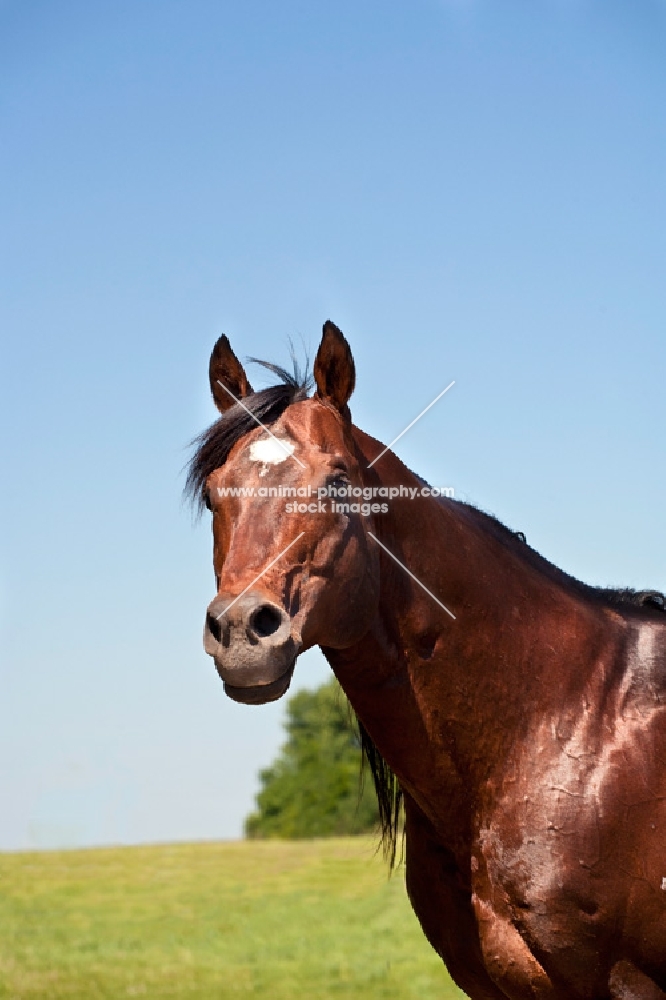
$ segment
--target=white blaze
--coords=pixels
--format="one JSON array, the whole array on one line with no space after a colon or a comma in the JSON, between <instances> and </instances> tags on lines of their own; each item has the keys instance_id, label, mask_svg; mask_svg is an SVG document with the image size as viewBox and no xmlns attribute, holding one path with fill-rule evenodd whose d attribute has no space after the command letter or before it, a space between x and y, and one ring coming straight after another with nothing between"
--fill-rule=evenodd
<instances>
[{"instance_id":1,"label":"white blaze","mask_svg":"<svg viewBox=\"0 0 666 1000\"><path fill-rule=\"evenodd\" d=\"M295 448L295 444L288 440L269 437L253 442L250 448L250 460L262 463L262 468L259 473L262 477L267 474L269 465L276 465L283 462L293 455Z\"/></svg>"}]
</instances>

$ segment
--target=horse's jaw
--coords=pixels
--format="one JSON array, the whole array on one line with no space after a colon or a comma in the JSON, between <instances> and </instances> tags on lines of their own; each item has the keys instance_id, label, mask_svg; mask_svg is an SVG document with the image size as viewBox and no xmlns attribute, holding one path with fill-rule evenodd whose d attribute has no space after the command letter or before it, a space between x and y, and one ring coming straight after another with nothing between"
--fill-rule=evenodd
<instances>
[{"instance_id":1,"label":"horse's jaw","mask_svg":"<svg viewBox=\"0 0 666 1000\"><path fill-rule=\"evenodd\" d=\"M225 692L232 700L245 704L261 704L276 700L283 696L289 687L301 645L293 636L277 648L266 650L264 658L257 658L255 649L230 651L237 654L230 659L228 650L220 650L214 658L216 670L224 685ZM242 655L247 652L251 653L249 657Z\"/></svg>"},{"instance_id":2,"label":"horse's jaw","mask_svg":"<svg viewBox=\"0 0 666 1000\"><path fill-rule=\"evenodd\" d=\"M234 701L244 704L253 705L258 705L277 700L283 696L289 688L294 671L296 659L280 677L269 683L250 686L236 686L226 682L224 684L225 694Z\"/></svg>"}]
</instances>

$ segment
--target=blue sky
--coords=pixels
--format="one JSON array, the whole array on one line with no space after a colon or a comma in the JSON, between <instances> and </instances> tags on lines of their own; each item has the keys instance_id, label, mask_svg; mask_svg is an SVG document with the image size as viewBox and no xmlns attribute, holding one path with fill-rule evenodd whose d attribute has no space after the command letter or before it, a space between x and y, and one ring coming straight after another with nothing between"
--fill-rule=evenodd
<instances>
[{"instance_id":1,"label":"blue sky","mask_svg":"<svg viewBox=\"0 0 666 1000\"><path fill-rule=\"evenodd\" d=\"M288 360L288 337L315 350L325 318L346 332L358 363L353 419L386 443L454 378L457 384L395 447L409 467L502 518L554 562L588 582L666 588L664 381L666 373L666 4L661 0L446 0L229 3L211 0L75 3L4 0L0 5L0 326L3 359L0 575L0 848L238 836L256 790L256 771L271 760L280 742L284 703L252 709L229 702L201 645L202 615L213 593L209 524L195 523L180 499L187 442L215 416L206 382L207 357L218 334L227 332L238 354ZM301 658L293 687L316 685L328 675L321 655Z\"/></svg>"}]
</instances>

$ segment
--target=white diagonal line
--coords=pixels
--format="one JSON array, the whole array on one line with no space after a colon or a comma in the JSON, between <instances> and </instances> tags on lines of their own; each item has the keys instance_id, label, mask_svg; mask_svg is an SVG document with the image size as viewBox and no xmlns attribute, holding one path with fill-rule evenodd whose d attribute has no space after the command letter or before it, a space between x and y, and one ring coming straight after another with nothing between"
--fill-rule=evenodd
<instances>
[{"instance_id":1,"label":"white diagonal line","mask_svg":"<svg viewBox=\"0 0 666 1000\"><path fill-rule=\"evenodd\" d=\"M306 468L305 464L301 462L293 452L278 438L272 433L268 427L264 424L246 407L244 403L233 394L220 380L216 380L219 385L230 395L232 399L244 409L260 427L264 429L276 443L280 446L287 456L293 458L302 468Z\"/></svg>"},{"instance_id":2,"label":"white diagonal line","mask_svg":"<svg viewBox=\"0 0 666 1000\"><path fill-rule=\"evenodd\" d=\"M456 616L412 573L372 532L368 532L369 536L410 576L452 619L456 620Z\"/></svg>"},{"instance_id":3,"label":"white diagonal line","mask_svg":"<svg viewBox=\"0 0 666 1000\"><path fill-rule=\"evenodd\" d=\"M393 439L390 444L386 446L380 454L376 456L368 466L370 468L412 427L455 383L454 379L432 402L421 411L418 416Z\"/></svg>"},{"instance_id":4,"label":"white diagonal line","mask_svg":"<svg viewBox=\"0 0 666 1000\"><path fill-rule=\"evenodd\" d=\"M302 532L291 541L262 571L220 614L216 616L218 620L249 590L253 587L256 582L263 577L268 570L303 536L306 532Z\"/></svg>"}]
</instances>

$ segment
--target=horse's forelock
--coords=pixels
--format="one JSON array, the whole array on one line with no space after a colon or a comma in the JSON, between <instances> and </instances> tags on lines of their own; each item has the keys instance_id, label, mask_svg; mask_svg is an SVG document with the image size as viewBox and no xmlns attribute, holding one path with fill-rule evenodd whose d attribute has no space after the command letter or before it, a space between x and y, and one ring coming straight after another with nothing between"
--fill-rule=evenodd
<instances>
[{"instance_id":1,"label":"horse's forelock","mask_svg":"<svg viewBox=\"0 0 666 1000\"><path fill-rule=\"evenodd\" d=\"M203 509L205 483L213 472L224 465L234 445L259 425L269 425L275 422L291 404L306 399L311 383L311 378L307 373L303 375L298 371L292 376L283 369L264 362L259 362L283 378L281 383L251 394L235 404L207 429L190 442L195 450L188 464L185 488L185 494L194 504L199 513Z\"/></svg>"}]
</instances>

